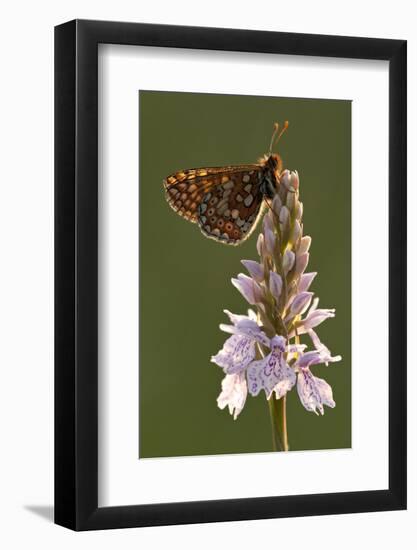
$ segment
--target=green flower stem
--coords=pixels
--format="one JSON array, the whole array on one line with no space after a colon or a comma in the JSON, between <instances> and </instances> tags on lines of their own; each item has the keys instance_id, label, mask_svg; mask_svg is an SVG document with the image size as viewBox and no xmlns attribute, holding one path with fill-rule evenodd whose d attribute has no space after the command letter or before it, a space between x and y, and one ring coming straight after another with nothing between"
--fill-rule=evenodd
<instances>
[{"instance_id":1,"label":"green flower stem","mask_svg":"<svg viewBox=\"0 0 417 550\"><path fill-rule=\"evenodd\" d=\"M274 451L289 451L287 428L286 405L286 396L284 396L278 400L272 394L268 402L271 423L273 448Z\"/></svg>"}]
</instances>

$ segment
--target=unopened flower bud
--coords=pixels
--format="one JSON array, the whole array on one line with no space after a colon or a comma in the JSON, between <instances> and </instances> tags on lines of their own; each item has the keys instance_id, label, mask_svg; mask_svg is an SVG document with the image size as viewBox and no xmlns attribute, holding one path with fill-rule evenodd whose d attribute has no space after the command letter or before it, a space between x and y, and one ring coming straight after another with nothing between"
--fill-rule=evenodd
<instances>
[{"instance_id":1,"label":"unopened flower bud","mask_svg":"<svg viewBox=\"0 0 417 550\"><path fill-rule=\"evenodd\" d=\"M309 273L304 273L301 277L298 286L298 290L300 293L306 291L307 291L311 284L317 274L317 272L311 272Z\"/></svg>"},{"instance_id":2,"label":"unopened flower bud","mask_svg":"<svg viewBox=\"0 0 417 550\"><path fill-rule=\"evenodd\" d=\"M251 260L241 260L241 262L246 268L253 279L258 282L262 282L264 278L264 271L263 266L259 263L255 261Z\"/></svg>"},{"instance_id":3,"label":"unopened flower bud","mask_svg":"<svg viewBox=\"0 0 417 550\"><path fill-rule=\"evenodd\" d=\"M263 233L260 233L258 236L257 243L256 245L259 256L262 256L263 252L264 242L264 237Z\"/></svg>"},{"instance_id":4,"label":"unopened flower bud","mask_svg":"<svg viewBox=\"0 0 417 550\"><path fill-rule=\"evenodd\" d=\"M310 236L303 236L301 240L297 251L299 255L303 254L309 251L309 250L311 243L312 240Z\"/></svg>"},{"instance_id":5,"label":"unopened flower bud","mask_svg":"<svg viewBox=\"0 0 417 550\"><path fill-rule=\"evenodd\" d=\"M266 229L264 235L264 239L266 248L269 254L273 255L275 248L275 242L276 240L274 232L269 229Z\"/></svg>"},{"instance_id":6,"label":"unopened flower bud","mask_svg":"<svg viewBox=\"0 0 417 550\"><path fill-rule=\"evenodd\" d=\"M265 215L263 219L263 224L264 232L266 232L266 230L270 230L272 233L274 230L274 221L272 217L273 215L269 210Z\"/></svg>"},{"instance_id":7,"label":"unopened flower bud","mask_svg":"<svg viewBox=\"0 0 417 550\"><path fill-rule=\"evenodd\" d=\"M294 316L303 314L308 308L311 302L313 294L312 292L303 292L298 294L294 300L291 305L291 312Z\"/></svg>"},{"instance_id":8,"label":"unopened flower bud","mask_svg":"<svg viewBox=\"0 0 417 550\"><path fill-rule=\"evenodd\" d=\"M275 298L277 300L278 300L281 294L282 288L282 279L280 275L273 271L271 271L269 275L270 279L269 280L269 287L271 292Z\"/></svg>"},{"instance_id":9,"label":"unopened flower bud","mask_svg":"<svg viewBox=\"0 0 417 550\"><path fill-rule=\"evenodd\" d=\"M299 186L299 178L298 173L297 171L293 171L292 173L291 171L291 186L295 189L293 190L298 190Z\"/></svg>"},{"instance_id":10,"label":"unopened flower bud","mask_svg":"<svg viewBox=\"0 0 417 550\"><path fill-rule=\"evenodd\" d=\"M281 209L280 214L280 218L279 216L280 222L281 232L284 233L286 232L289 226L289 224L290 214L288 209L285 205Z\"/></svg>"},{"instance_id":11,"label":"unopened flower bud","mask_svg":"<svg viewBox=\"0 0 417 550\"><path fill-rule=\"evenodd\" d=\"M272 208L277 216L281 215L280 214L280 211L282 206L282 202L278 194L279 193L276 193L273 199L272 204Z\"/></svg>"},{"instance_id":12,"label":"unopened flower bud","mask_svg":"<svg viewBox=\"0 0 417 550\"><path fill-rule=\"evenodd\" d=\"M307 253L303 253L305 254L300 254L302 255L297 254L296 261L296 265L295 270L297 275L301 275L305 270L308 264L309 258L309 254Z\"/></svg>"},{"instance_id":13,"label":"unopened flower bud","mask_svg":"<svg viewBox=\"0 0 417 550\"><path fill-rule=\"evenodd\" d=\"M283 259L283 270L285 275L287 275L289 271L293 268L295 260L295 256L294 252L288 249L287 249L284 254Z\"/></svg>"},{"instance_id":14,"label":"unopened flower bud","mask_svg":"<svg viewBox=\"0 0 417 550\"><path fill-rule=\"evenodd\" d=\"M298 220L294 220L294 225L291 232L289 240L291 244L296 244L302 233L301 226Z\"/></svg>"},{"instance_id":15,"label":"unopened flower bud","mask_svg":"<svg viewBox=\"0 0 417 550\"><path fill-rule=\"evenodd\" d=\"M261 287L250 277L244 274L240 273L236 278L232 278L232 283L239 291L248 302L249 304L253 305L262 301L263 297L263 293Z\"/></svg>"},{"instance_id":16,"label":"unopened flower bud","mask_svg":"<svg viewBox=\"0 0 417 550\"><path fill-rule=\"evenodd\" d=\"M295 193L291 192L290 191L287 195L286 201L286 205L289 210L291 211L294 209L295 203L296 198Z\"/></svg>"},{"instance_id":17,"label":"unopened flower bud","mask_svg":"<svg viewBox=\"0 0 417 550\"><path fill-rule=\"evenodd\" d=\"M288 189L290 185L291 179L290 173L288 170L284 170L284 171L281 175L280 179L280 183L281 183Z\"/></svg>"}]
</instances>

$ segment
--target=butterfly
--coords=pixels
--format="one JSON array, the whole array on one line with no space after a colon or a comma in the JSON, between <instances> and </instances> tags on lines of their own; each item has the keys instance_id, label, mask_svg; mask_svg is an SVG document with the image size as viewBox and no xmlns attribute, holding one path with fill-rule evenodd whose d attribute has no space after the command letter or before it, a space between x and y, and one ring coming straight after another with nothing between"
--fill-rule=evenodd
<instances>
[{"instance_id":1,"label":"butterfly","mask_svg":"<svg viewBox=\"0 0 417 550\"><path fill-rule=\"evenodd\" d=\"M275 122L268 155L263 156L258 163L217 167L197 168L177 171L163 180L166 200L173 210L185 219L193 223L197 223L202 233L207 237L225 244L237 245L243 242L251 235L263 213L265 204L278 192L283 165L280 155L272 153L272 148L289 126L286 120L280 132L279 125Z\"/></svg>"}]
</instances>

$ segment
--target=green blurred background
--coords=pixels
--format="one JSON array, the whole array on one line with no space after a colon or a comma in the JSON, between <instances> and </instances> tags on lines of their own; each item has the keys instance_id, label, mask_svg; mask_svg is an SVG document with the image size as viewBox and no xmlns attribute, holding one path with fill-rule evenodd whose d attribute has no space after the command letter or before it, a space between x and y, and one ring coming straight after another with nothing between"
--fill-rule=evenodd
<instances>
[{"instance_id":1,"label":"green blurred background","mask_svg":"<svg viewBox=\"0 0 417 550\"><path fill-rule=\"evenodd\" d=\"M139 457L151 457L272 451L271 432L267 402L263 393L255 398L248 396L245 408L235 422L226 410L218 409L216 401L224 373L209 358L221 348L226 337L217 326L226 320L223 309L245 314L248 305L230 282L231 277L244 270L240 259L257 259L256 247L257 231L242 246L230 247L205 238L196 225L181 219L165 202L162 179L180 169L256 162L268 149L273 123L289 120L290 126L277 147L286 167L298 170L300 177L300 197L304 205L304 233L313 237L308 271L319 271L311 289L320 297L321 307L336 307L336 317L317 327L319 336L332 352L343 356L342 362L328 366L320 365L313 368L313 373L329 382L333 389L336 409L325 408L325 416L319 417L302 407L295 388L288 394L288 431L291 450L346 448L351 447L351 103L347 101L139 91L140 122L140 354Z\"/></svg>"}]
</instances>

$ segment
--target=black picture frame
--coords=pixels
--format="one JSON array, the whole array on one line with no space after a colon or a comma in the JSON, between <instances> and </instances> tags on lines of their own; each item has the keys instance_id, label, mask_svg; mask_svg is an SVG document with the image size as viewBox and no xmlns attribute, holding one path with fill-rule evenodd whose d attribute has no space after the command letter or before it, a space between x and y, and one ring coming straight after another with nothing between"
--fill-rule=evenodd
<instances>
[{"instance_id":1,"label":"black picture frame","mask_svg":"<svg viewBox=\"0 0 417 550\"><path fill-rule=\"evenodd\" d=\"M406 509L406 111L406 41L382 39L299 34L229 29L205 28L97 21L74 20L55 27L55 523L76 530L86 530L269 518L395 510ZM385 60L389 61L389 343L389 489L383 490L190 502L103 507L98 507L98 287L98 45L105 43L213 50L213 56L216 50L362 59Z\"/></svg>"}]
</instances>

